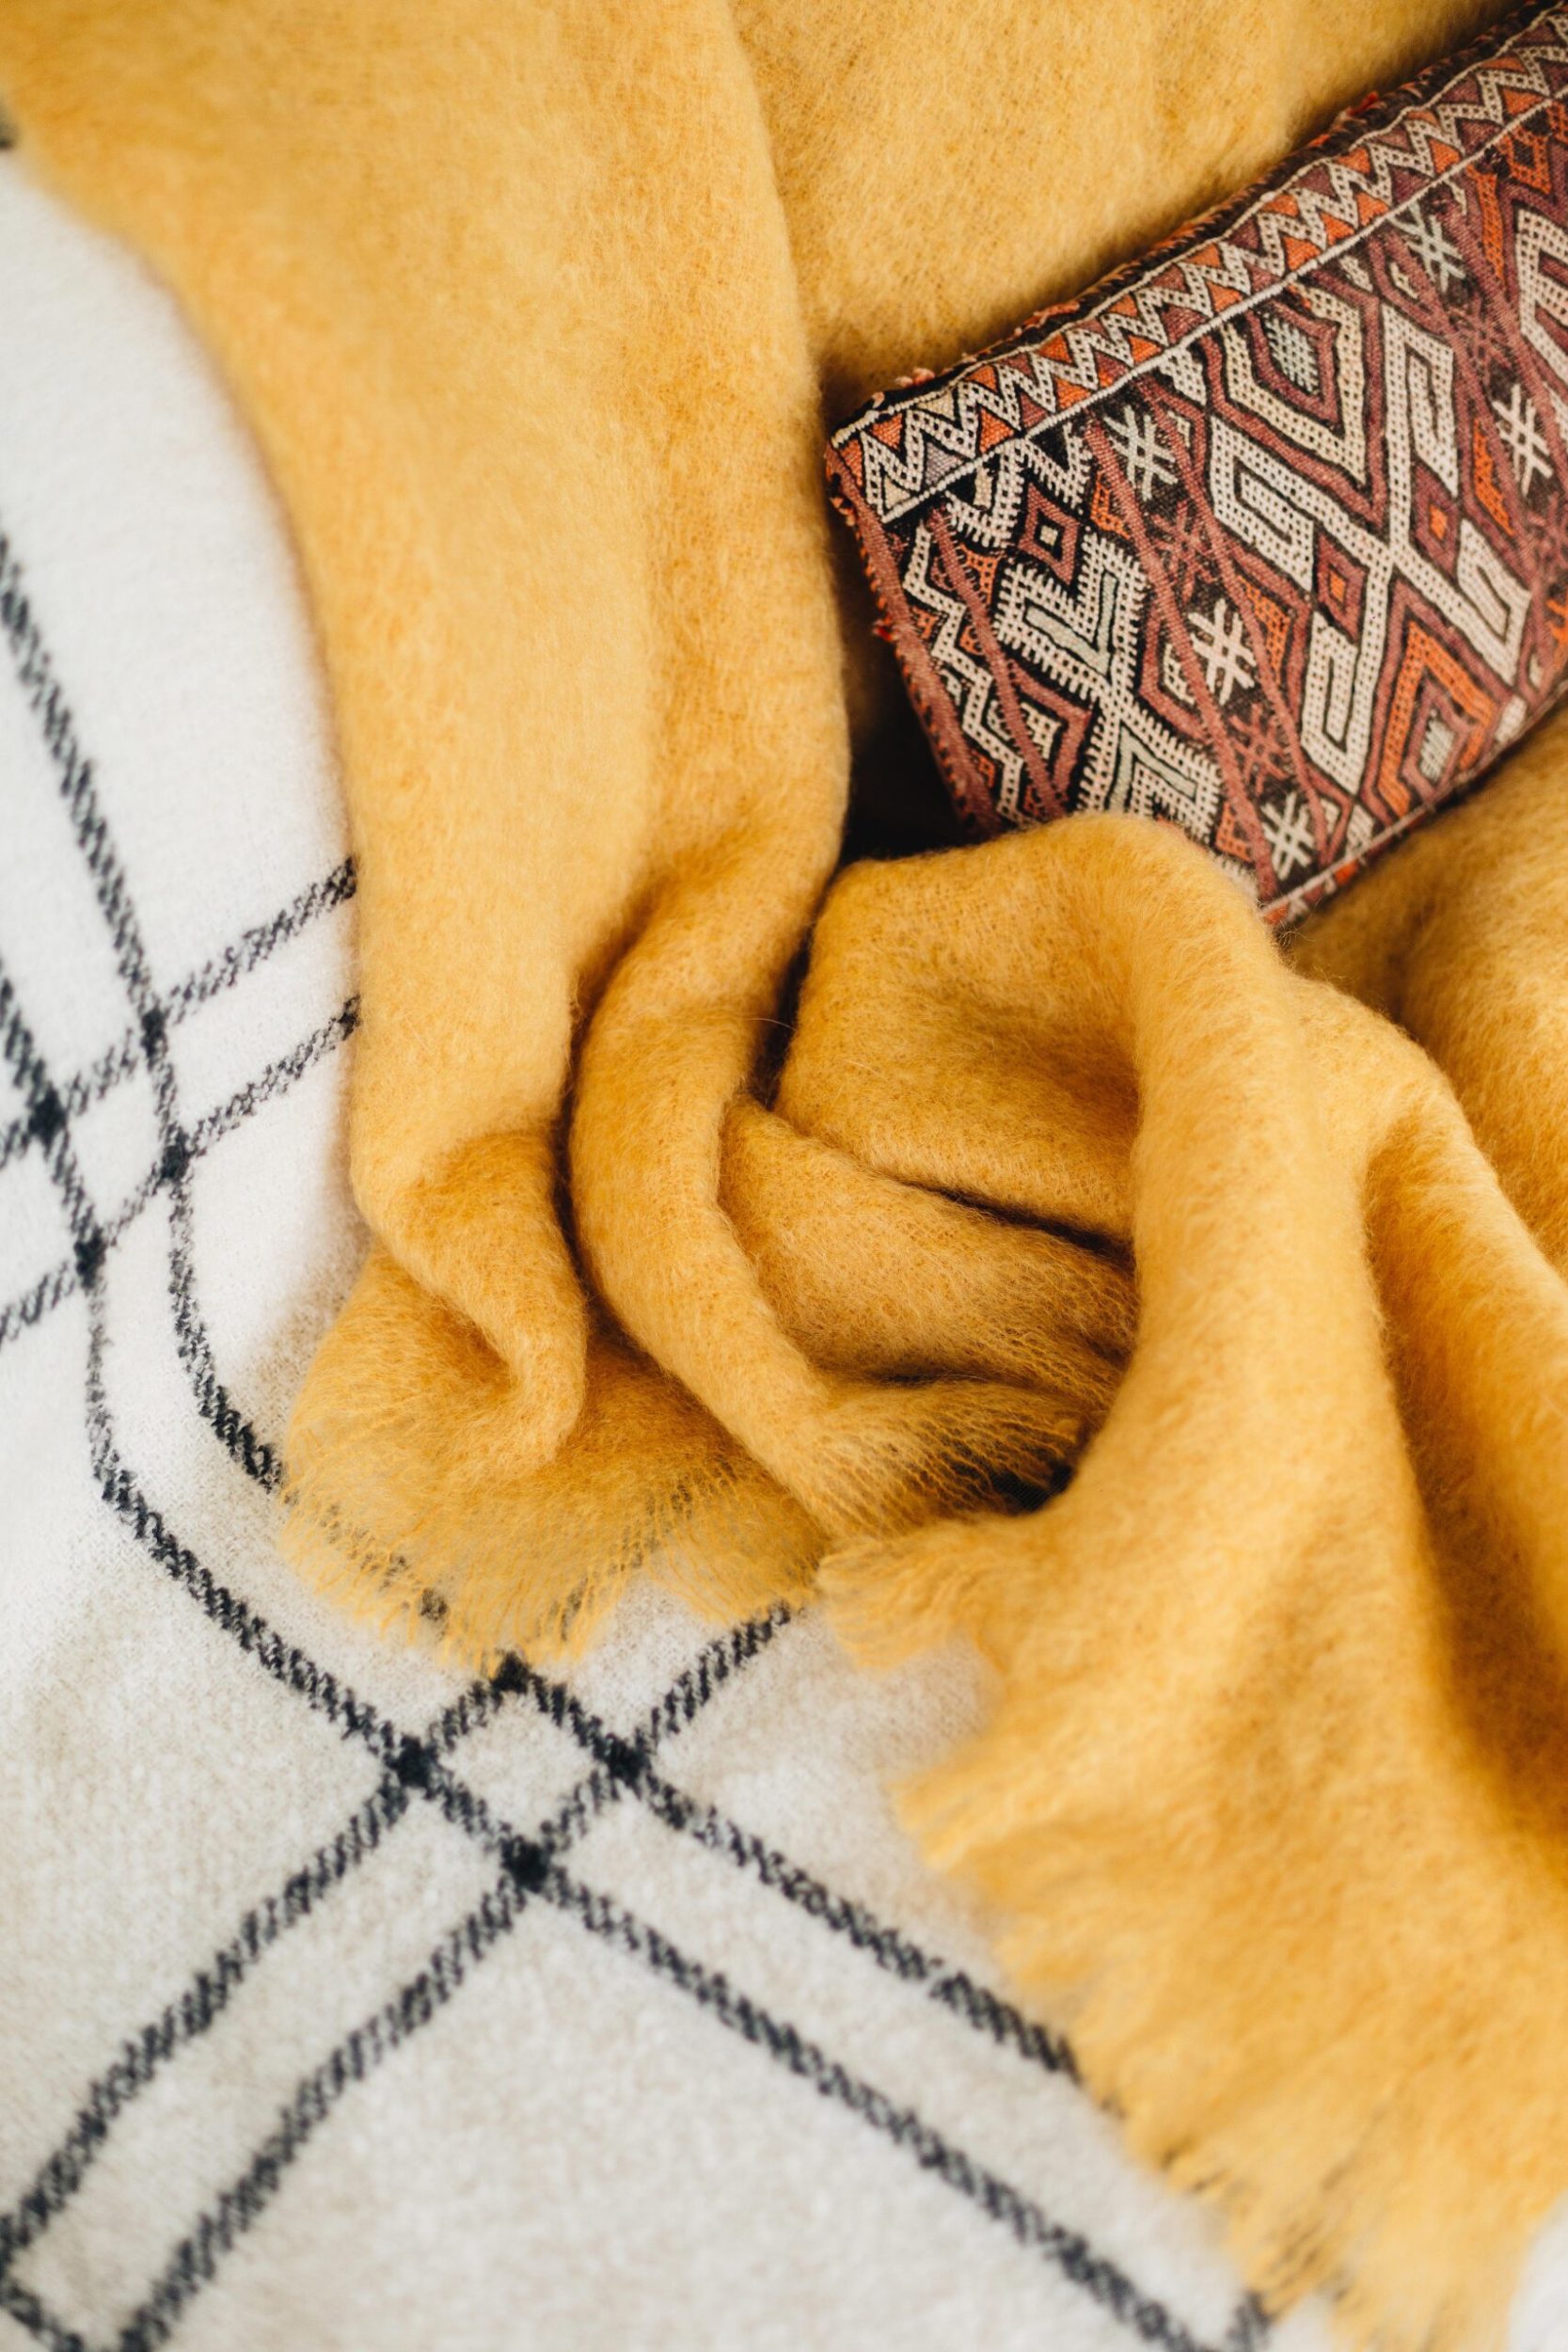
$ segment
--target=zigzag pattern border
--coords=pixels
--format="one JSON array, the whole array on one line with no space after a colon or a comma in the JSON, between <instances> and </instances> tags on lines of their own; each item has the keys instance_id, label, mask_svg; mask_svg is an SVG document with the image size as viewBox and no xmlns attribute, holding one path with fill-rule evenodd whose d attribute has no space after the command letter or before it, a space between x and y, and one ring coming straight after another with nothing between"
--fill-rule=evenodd
<instances>
[{"instance_id":1,"label":"zigzag pattern border","mask_svg":"<svg viewBox=\"0 0 1568 2352\"><path fill-rule=\"evenodd\" d=\"M1033 438L1101 400L1237 311L1273 295L1332 254L1343 252L1477 158L1542 106L1568 98L1568 5L1528 10L1505 54L1495 54L1496 30L1453 59L1444 59L1390 101L1368 100L1340 115L1311 147L1289 182L1263 181L1180 232L1164 268L1151 277L1147 254L1075 300L1042 310L988 351L880 393L830 438L827 468L835 486L883 526L908 517L1010 440Z\"/></svg>"}]
</instances>

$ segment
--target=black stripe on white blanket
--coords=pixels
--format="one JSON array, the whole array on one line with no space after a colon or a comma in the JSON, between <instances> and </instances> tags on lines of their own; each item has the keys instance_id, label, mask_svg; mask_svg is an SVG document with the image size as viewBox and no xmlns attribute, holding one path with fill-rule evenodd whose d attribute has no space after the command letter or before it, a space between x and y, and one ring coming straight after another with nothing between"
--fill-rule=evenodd
<instances>
[{"instance_id":1,"label":"black stripe on white blanket","mask_svg":"<svg viewBox=\"0 0 1568 2352\"><path fill-rule=\"evenodd\" d=\"M892 2103L612 1902L567 1879L540 1834L521 1838L449 1771L432 1740L407 1736L280 1637L206 1570L150 1503L119 1452L103 1381L105 1248L71 1142L71 1116L27 1030L9 983L0 976L3 1044L31 1111L58 1103L63 1116L40 1139L72 1236L75 1271L88 1306L87 1416L92 1464L103 1498L155 1562L273 1677L379 1756L398 1791L433 1801L447 1819L504 1858L499 1887L438 1946L426 1968L308 2078L240 2180L203 2218L116 2343L121 2352L162 2342L219 2256L275 2190L305 2132L313 2132L343 2092L439 2009L505 1932L523 1898L539 1893L712 2010L714 1986L723 1985L726 2024L915 2153L925 2166L1021 2235L1015 2216L1031 2214L1022 2236L1140 2335L1175 2352L1199 2352L1190 2332L1102 2257ZM143 1041L169 1172L171 1304L178 1345L198 1409L242 1469L263 1486L277 1483L277 1455L238 1415L217 1376L190 1272L189 1139L181 1126L166 1035L122 870L9 549L0 538L0 618L55 766ZM643 1779L658 1715L637 1742L608 1733L559 1685L559 1717L596 1759L590 1779L604 1783L593 1812ZM0 2232L0 2306L56 2352L88 2352L13 2275L20 2232ZM703 1839L796 1900L808 1882L737 1829ZM823 1890L803 1906L869 1949L863 1915ZM1231 2350L1257 2335L1257 2314L1243 2302L1225 2341ZM693 1703L676 1685L661 1704L671 1724ZM489 1702L474 1695L457 1704L460 1720ZM694 1807L674 1827L720 1818ZM719 1679L700 1661L695 1683Z\"/></svg>"},{"instance_id":2,"label":"black stripe on white blanket","mask_svg":"<svg viewBox=\"0 0 1568 2352\"><path fill-rule=\"evenodd\" d=\"M1167 2352L1206 2352L1197 2338L1082 2235L1052 2220L1037 2203L825 2052L619 1903L553 1865L526 1878L506 1868L476 1907L441 1939L415 1977L341 2043L303 2081L249 2163L182 2239L150 2295L116 2339L112 2352L152 2352L166 2340L180 2312L275 2195L289 2166L345 2093L435 2018L511 1929L531 1897L538 1896L695 2002L705 2013L908 2153L916 2163L1005 2227L1024 2250L1036 2253L1145 2343ZM1234 2321L1226 2346L1241 2343Z\"/></svg>"},{"instance_id":3,"label":"black stripe on white blanket","mask_svg":"<svg viewBox=\"0 0 1568 2352\"><path fill-rule=\"evenodd\" d=\"M10 648L20 685L36 718L109 937L119 976L142 1043L158 1132L164 1181L169 1203L171 1305L177 1349L199 1412L233 1457L270 1486L279 1482L280 1463L228 1394L219 1378L196 1299L188 1171L191 1140L181 1120L177 1078L168 1048L167 1020L153 982L129 885L99 800L92 765L82 750L73 717L56 680L8 539L0 533L0 624ZM87 1263L101 1264L103 1241L95 1227L90 1238L77 1232L78 1273ZM31 1101L34 1119L46 1104L66 1118L57 1087L51 1076L45 1090Z\"/></svg>"},{"instance_id":4,"label":"black stripe on white blanket","mask_svg":"<svg viewBox=\"0 0 1568 2352\"><path fill-rule=\"evenodd\" d=\"M904 1982L916 1983L978 2031L1047 2071L1078 2076L1069 2045L973 1979L927 1952L902 1931L877 1919L867 1907L835 1893L799 1864L711 1805L695 1800L654 1771L652 1744L646 1730L629 1741L613 1733L565 1688L512 1657L503 1662L497 1678L508 1687L531 1691L537 1705L598 1759L604 1777L633 1792L657 1820L749 1874ZM564 1800L560 1812L542 1833L542 1842L554 1857L581 1832L580 1814L588 1792L598 1793L598 1776L592 1775Z\"/></svg>"},{"instance_id":5,"label":"black stripe on white blanket","mask_svg":"<svg viewBox=\"0 0 1568 2352\"><path fill-rule=\"evenodd\" d=\"M309 885L264 923L247 928L239 938L159 997L159 1009L170 1031L271 957L278 948L302 934L316 919L348 902L356 893L354 862L347 858L328 874ZM62 1083L57 1100L67 1116L75 1120L145 1066L145 1053L140 1025L133 1024L95 1060ZM0 1130L0 1172L43 1139L36 1118L22 1117Z\"/></svg>"},{"instance_id":6,"label":"black stripe on white blanket","mask_svg":"<svg viewBox=\"0 0 1568 2352\"><path fill-rule=\"evenodd\" d=\"M358 998L351 995L342 1007L286 1054L279 1057L190 1127L180 1164L182 1176L263 1104L283 1093L354 1034L358 1019ZM73 1251L0 1310L0 1350L21 1337L82 1287L77 1254ZM166 1152L156 1159L117 1210L98 1230L103 1256L106 1257L158 1194L169 1186L169 1158ZM29 1131L54 1133L56 1123L54 1107L61 1097L44 1096L44 1115L28 1120Z\"/></svg>"},{"instance_id":7,"label":"black stripe on white blanket","mask_svg":"<svg viewBox=\"0 0 1568 2352\"><path fill-rule=\"evenodd\" d=\"M69 2131L11 2212L0 2217L0 2270L16 2258L71 2201L120 2114L178 2051L208 2031L262 1955L320 1906L407 1816L417 1788L428 1794L429 1774L409 1769L405 1749L398 1750L398 1762L337 1833L286 1877L279 1890L245 1913L234 1933L161 2013L129 2036L108 2070L94 2083ZM639 1739L652 1750L668 1732L684 1730L700 1709L689 1705L670 1719L665 1711L700 1679L704 1703L761 1653L788 1616L783 1607L715 1637L655 1706ZM515 1680L511 1675L476 1682L445 1707L415 1745L415 1755L444 1757L502 1708ZM582 1834L620 1789L597 1764L567 1800ZM531 1675L548 1713L550 1693L562 1688ZM556 1836L548 1846L553 1853L566 1843Z\"/></svg>"}]
</instances>

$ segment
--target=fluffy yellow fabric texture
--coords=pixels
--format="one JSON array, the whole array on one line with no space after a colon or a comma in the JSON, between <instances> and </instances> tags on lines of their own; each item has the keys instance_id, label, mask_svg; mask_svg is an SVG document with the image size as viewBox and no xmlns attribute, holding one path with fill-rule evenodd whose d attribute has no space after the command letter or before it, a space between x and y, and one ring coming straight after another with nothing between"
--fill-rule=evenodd
<instances>
[{"instance_id":1,"label":"fluffy yellow fabric texture","mask_svg":"<svg viewBox=\"0 0 1568 2352\"><path fill-rule=\"evenodd\" d=\"M1289 148L1335 104L1453 44L1486 5L1127 0L641 0L633 7L416 0L6 0L0 85L38 169L150 257L208 338L253 422L293 522L331 682L359 866L363 1029L354 1098L353 1176L377 1245L302 1394L291 1438L292 1543L305 1569L388 1620L436 1597L463 1651L580 1645L630 1575L647 1568L719 1612L823 1585L848 1642L869 1660L963 1633L997 1670L988 1729L905 1802L931 1857L978 1890L1018 1984L1073 2028L1087 2075L1143 2151L1223 2205L1247 2273L1273 2302L1329 2284L1354 2334L1401 2352L1491 2343L1523 2242L1568 2181L1568 732L1547 727L1482 797L1410 842L1281 956L1232 888L1168 834L1108 818L844 876L825 903L793 1019L789 972L838 855L852 735L873 738L887 693L827 529L817 460L823 421L902 370L944 361L1095 273Z\"/></svg>"}]
</instances>

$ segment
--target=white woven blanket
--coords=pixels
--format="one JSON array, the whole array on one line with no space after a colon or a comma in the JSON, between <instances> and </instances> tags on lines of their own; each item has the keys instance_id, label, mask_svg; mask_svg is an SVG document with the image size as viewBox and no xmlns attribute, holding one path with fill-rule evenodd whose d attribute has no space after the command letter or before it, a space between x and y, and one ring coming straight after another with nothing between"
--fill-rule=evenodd
<instances>
[{"instance_id":1,"label":"white woven blanket","mask_svg":"<svg viewBox=\"0 0 1568 2352\"><path fill-rule=\"evenodd\" d=\"M974 1923L916 1867L883 1788L960 1736L979 1695L962 1658L875 1682L852 1676L817 1622L776 1617L719 1637L666 1602L640 1602L569 1687L515 1660L488 1685L368 1640L297 1588L271 1546L277 1440L291 1392L362 1246L343 1180L342 1096L354 1024L352 880L322 697L286 539L245 436L165 296L126 258L59 213L0 161L0 2350L251 2352L627 2352L895 2347L896 2352L1246 2352L1265 2338L1201 2215L1132 2169L1074 2078L1069 2052L1000 1996ZM1514 2330L1520 2348L1568 2344L1544 2261ZM1325 2322L1310 2312L1272 2332L1276 2352L1320 2352Z\"/></svg>"}]
</instances>

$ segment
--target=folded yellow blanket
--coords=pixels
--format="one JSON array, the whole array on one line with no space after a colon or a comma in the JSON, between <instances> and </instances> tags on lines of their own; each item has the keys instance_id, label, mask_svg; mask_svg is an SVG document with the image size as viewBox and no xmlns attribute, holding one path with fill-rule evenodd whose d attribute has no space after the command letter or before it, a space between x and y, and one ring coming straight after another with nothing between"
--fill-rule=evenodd
<instances>
[{"instance_id":1,"label":"folded yellow blanket","mask_svg":"<svg viewBox=\"0 0 1568 2352\"><path fill-rule=\"evenodd\" d=\"M833 888L852 739L873 750L888 693L824 513L821 425L902 369L949 360L1249 176L1341 102L1460 40L1497 8L1470 0L1326 8L1311 0L1087 0L974 9L958 0L6 0L0 90L37 170L143 250L186 302L250 417L292 521L329 675L358 859L363 1010L351 1150L375 1248L296 1409L288 1536L302 1565L374 1616L437 1621L465 1653L580 1645L632 1574L655 1573L720 1613L818 1585L868 1661L961 1632L997 1669L988 1730L905 1801L932 1859L974 1884L1018 1984L1072 2029L1087 2077L1148 2156L1223 2206L1247 2274L1273 2304L1327 2284L1354 2337L1404 2352L1496 2342L1522 2246L1568 2181L1568 731L1551 723L1481 798L1410 842L1281 954L1231 885L1165 831L1099 817L911 863L853 866Z\"/></svg>"}]
</instances>

